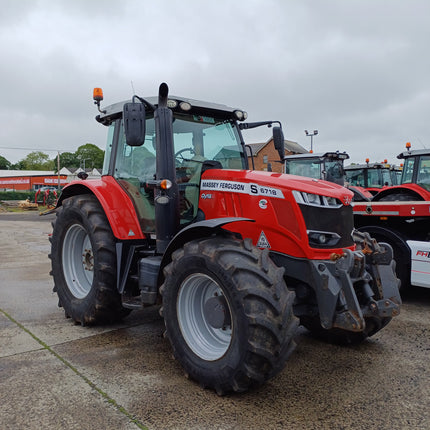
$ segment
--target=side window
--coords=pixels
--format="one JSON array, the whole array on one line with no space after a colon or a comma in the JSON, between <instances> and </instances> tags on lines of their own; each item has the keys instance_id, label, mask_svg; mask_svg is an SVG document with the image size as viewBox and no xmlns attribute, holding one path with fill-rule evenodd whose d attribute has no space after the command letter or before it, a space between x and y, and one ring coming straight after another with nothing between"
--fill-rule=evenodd
<instances>
[{"instance_id":1,"label":"side window","mask_svg":"<svg viewBox=\"0 0 430 430\"><path fill-rule=\"evenodd\" d=\"M413 173L415 161L415 158L411 157L406 159L404 165L402 176L402 183L412 183Z\"/></svg>"},{"instance_id":2,"label":"side window","mask_svg":"<svg viewBox=\"0 0 430 430\"><path fill-rule=\"evenodd\" d=\"M107 140L104 159L102 173L102 175L107 175L109 172L109 168L111 157L113 141L114 134L115 122L108 126L108 131Z\"/></svg>"},{"instance_id":3,"label":"side window","mask_svg":"<svg viewBox=\"0 0 430 430\"><path fill-rule=\"evenodd\" d=\"M143 182L154 178L156 169L155 156L155 138L153 134L153 119L147 119L147 132L143 146L132 147L126 144L123 122L120 123L120 130L118 140L118 147L117 151L114 176L118 178L128 179L129 178L135 178Z\"/></svg>"},{"instance_id":4,"label":"side window","mask_svg":"<svg viewBox=\"0 0 430 430\"><path fill-rule=\"evenodd\" d=\"M430 157L426 156L422 156L420 159L417 183L422 184L430 184Z\"/></svg>"}]
</instances>

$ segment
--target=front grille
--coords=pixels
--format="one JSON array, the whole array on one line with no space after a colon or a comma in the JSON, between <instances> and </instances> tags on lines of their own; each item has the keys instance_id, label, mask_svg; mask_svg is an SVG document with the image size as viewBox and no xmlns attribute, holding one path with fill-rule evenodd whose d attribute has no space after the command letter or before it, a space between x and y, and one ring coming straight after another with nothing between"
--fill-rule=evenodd
<instances>
[{"instance_id":1,"label":"front grille","mask_svg":"<svg viewBox=\"0 0 430 430\"><path fill-rule=\"evenodd\" d=\"M304 220L307 231L335 233L341 237L334 247L339 248L352 246L354 243L352 238L353 224L353 210L351 206L343 206L336 208L321 207L310 205L299 204ZM318 244L312 243L312 247L325 249L333 247L331 244Z\"/></svg>"}]
</instances>

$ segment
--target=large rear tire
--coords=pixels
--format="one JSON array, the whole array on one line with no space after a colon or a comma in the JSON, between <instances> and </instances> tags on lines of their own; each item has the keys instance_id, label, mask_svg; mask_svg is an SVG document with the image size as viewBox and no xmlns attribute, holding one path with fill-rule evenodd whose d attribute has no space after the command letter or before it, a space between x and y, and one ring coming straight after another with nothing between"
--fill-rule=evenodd
<instances>
[{"instance_id":1,"label":"large rear tire","mask_svg":"<svg viewBox=\"0 0 430 430\"><path fill-rule=\"evenodd\" d=\"M116 256L115 239L103 209L94 195L79 195L65 199L62 206L57 212L57 217L53 224L53 233L51 239L51 253L52 273L54 280L54 290L59 296L59 305L64 308L66 316L83 325L93 325L99 323L114 322L119 320L131 311L122 307L121 298L116 288Z\"/></svg>"},{"instance_id":2,"label":"large rear tire","mask_svg":"<svg viewBox=\"0 0 430 430\"><path fill-rule=\"evenodd\" d=\"M283 279L283 269L277 267L270 259L267 251L261 251L253 246L250 240L241 241L228 238L211 238L191 241L173 254L173 260L165 269L165 281L161 289L163 304L161 311L165 321L167 336L172 346L174 355L190 378L199 382L203 387L212 388L220 395L231 391L242 392L253 386L264 382L282 370L295 345L293 340L298 323L293 311L294 293L288 290Z\"/></svg>"}]
</instances>

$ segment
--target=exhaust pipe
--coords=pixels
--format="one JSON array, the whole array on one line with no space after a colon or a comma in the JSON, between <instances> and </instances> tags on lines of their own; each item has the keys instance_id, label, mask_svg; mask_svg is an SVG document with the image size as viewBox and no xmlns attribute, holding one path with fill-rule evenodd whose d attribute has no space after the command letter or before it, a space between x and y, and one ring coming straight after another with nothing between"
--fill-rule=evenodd
<instances>
[{"instance_id":1,"label":"exhaust pipe","mask_svg":"<svg viewBox=\"0 0 430 430\"><path fill-rule=\"evenodd\" d=\"M168 87L166 83L162 83L159 88L158 105L154 113L156 136L156 180L160 181L167 178L172 184L171 188L165 190L158 188L155 191L155 216L156 238L156 249L158 254L164 254L167 247L173 237L179 229L179 192L176 177L173 134L173 112L167 107L168 93Z\"/></svg>"}]
</instances>

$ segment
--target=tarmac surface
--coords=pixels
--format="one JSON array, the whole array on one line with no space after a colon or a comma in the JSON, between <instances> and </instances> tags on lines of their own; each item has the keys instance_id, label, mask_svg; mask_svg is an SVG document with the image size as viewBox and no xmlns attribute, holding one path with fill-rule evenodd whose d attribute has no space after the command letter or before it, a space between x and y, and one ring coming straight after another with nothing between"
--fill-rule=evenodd
<instances>
[{"instance_id":1,"label":"tarmac surface","mask_svg":"<svg viewBox=\"0 0 430 430\"><path fill-rule=\"evenodd\" d=\"M0 429L252 429L430 429L430 289L416 289L405 302L400 315L383 330L359 346L341 347L322 343L309 336L305 329L300 328L297 337L297 347L282 373L259 388L243 394L220 397L184 377L180 365L172 359L170 344L162 337L164 324L156 308L131 313L121 324L91 328L74 325L57 306L57 297L52 291L53 284L50 276L49 237L53 215L40 217L35 213L16 214L0 213Z\"/></svg>"}]
</instances>

